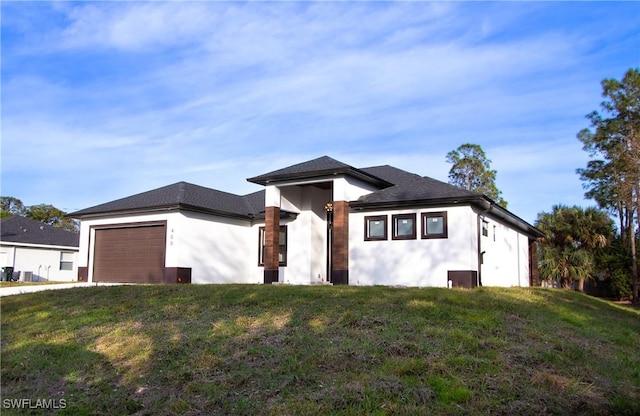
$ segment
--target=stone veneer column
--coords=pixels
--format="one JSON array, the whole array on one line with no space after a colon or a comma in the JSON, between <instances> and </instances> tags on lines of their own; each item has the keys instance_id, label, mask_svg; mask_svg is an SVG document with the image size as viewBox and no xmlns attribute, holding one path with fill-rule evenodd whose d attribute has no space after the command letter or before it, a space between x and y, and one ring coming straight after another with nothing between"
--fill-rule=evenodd
<instances>
[{"instance_id":1,"label":"stone veneer column","mask_svg":"<svg viewBox=\"0 0 640 416\"><path fill-rule=\"evenodd\" d=\"M333 236L332 259L332 284L348 284L349 270L348 257L349 223L348 225L349 213L349 203L346 201L333 201Z\"/></svg>"},{"instance_id":2,"label":"stone veneer column","mask_svg":"<svg viewBox=\"0 0 640 416\"><path fill-rule=\"evenodd\" d=\"M279 222L280 218L280 207L271 206L266 207L265 220L264 264L264 283L269 284L279 281L279 244L280 226Z\"/></svg>"}]
</instances>

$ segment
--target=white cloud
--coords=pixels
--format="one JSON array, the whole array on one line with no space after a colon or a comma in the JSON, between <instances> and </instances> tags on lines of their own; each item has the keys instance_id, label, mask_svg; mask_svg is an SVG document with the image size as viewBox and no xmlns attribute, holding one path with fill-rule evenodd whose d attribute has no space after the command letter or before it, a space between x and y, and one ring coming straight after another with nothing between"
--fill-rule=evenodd
<instances>
[{"instance_id":1,"label":"white cloud","mask_svg":"<svg viewBox=\"0 0 640 416\"><path fill-rule=\"evenodd\" d=\"M186 4L177 2L153 3L88 4L70 9L68 17L71 22L60 35L60 46L64 48L80 48L103 47L120 49L130 51L165 45L175 45L194 41L211 25L216 23L211 19L212 15L208 10L206 3L192 3Z\"/></svg>"},{"instance_id":2,"label":"white cloud","mask_svg":"<svg viewBox=\"0 0 640 416\"><path fill-rule=\"evenodd\" d=\"M22 171L20 160L30 158L33 176L39 178L38 192L49 192L42 183L64 195L64 188L44 179L57 173L71 174L89 188L91 182L100 183L101 195L66 195L91 204L180 180L187 180L233 192L251 189L245 178L325 154L358 166L389 164L446 181L445 153L465 142L481 143L493 160L508 196L522 194L516 185L525 183L530 195L540 191L539 170L552 171L574 186L568 175L582 159L568 155L586 113L597 106L602 68L584 64L598 60L600 48L618 32L597 33L579 20L553 27L540 17L565 8L578 10L587 5L462 3L375 3L95 2L11 5L3 18L3 157L10 154L13 161L3 162L3 179ZM23 37L4 36L7 24ZM29 7L34 13L15 18L21 7ZM549 193L535 204L545 204L558 195ZM608 48L606 66L611 66L612 51Z\"/></svg>"}]
</instances>

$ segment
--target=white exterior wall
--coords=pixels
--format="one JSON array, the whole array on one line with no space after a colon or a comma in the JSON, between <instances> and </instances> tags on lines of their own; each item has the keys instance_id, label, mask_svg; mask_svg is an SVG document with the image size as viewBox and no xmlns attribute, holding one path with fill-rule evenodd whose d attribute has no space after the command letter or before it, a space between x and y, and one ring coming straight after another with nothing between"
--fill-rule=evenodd
<instances>
[{"instance_id":1,"label":"white exterior wall","mask_svg":"<svg viewBox=\"0 0 640 416\"><path fill-rule=\"evenodd\" d=\"M4 244L0 246L0 262L2 262L2 267L8 266L14 268L14 274L20 271L20 280L24 281L24 276L27 271L32 272L32 281L77 281L78 253L78 249L73 247L53 246L55 247L32 244L12 244ZM72 270L60 270L61 253L72 253L73 262L73 266Z\"/></svg>"},{"instance_id":2,"label":"white exterior wall","mask_svg":"<svg viewBox=\"0 0 640 416\"><path fill-rule=\"evenodd\" d=\"M383 211L351 212L349 219L349 285L391 285L448 287L448 271L469 270L478 270L477 242L477 215L468 207L456 207ZM448 239L421 239L421 213L447 211ZM392 240L392 214L405 214L416 213L417 236L415 240ZM387 215L388 240L383 241L365 241L365 216Z\"/></svg>"},{"instance_id":3,"label":"white exterior wall","mask_svg":"<svg viewBox=\"0 0 640 416\"><path fill-rule=\"evenodd\" d=\"M333 180L333 200L338 201L353 201L364 195L368 194L374 191L378 190L378 188L366 183L350 177L339 177Z\"/></svg>"},{"instance_id":4,"label":"white exterior wall","mask_svg":"<svg viewBox=\"0 0 640 416\"><path fill-rule=\"evenodd\" d=\"M258 227L252 227L250 221L222 217L199 213L184 211L167 228L167 237L168 245L166 267L189 267L192 271L192 283L263 283L263 276L256 273L258 261Z\"/></svg>"},{"instance_id":5,"label":"white exterior wall","mask_svg":"<svg viewBox=\"0 0 640 416\"><path fill-rule=\"evenodd\" d=\"M488 236L481 236L481 245L484 252L481 278L483 286L500 286L504 287L517 286L529 286L529 260L528 237L506 225L491 218L484 217L488 227Z\"/></svg>"},{"instance_id":6,"label":"white exterior wall","mask_svg":"<svg viewBox=\"0 0 640 416\"><path fill-rule=\"evenodd\" d=\"M449 271L478 271L478 213L468 205L442 208L417 208L392 210L358 211L352 209L349 218L349 285L390 285L447 287ZM88 281L93 279L93 256L95 236L91 226L162 221L167 223L165 267L183 267L192 269L192 283L263 283L264 268L258 265L259 229L265 222L259 223L185 211L163 211L154 213L86 219L81 222L80 251L69 280L77 279L77 267L88 267ZM279 282L293 284L309 284L326 281L327 231L325 203L337 200L351 201L372 191L371 187L352 178L333 177L330 190L302 183L292 185L267 187L267 201L285 211L297 213L297 217L280 220L282 225L287 225L287 265L279 268ZM494 219L487 217L489 235L481 238L481 251L485 252L481 273L482 285L487 286L529 286L529 253L527 236ZM448 239L421 239L421 213L447 211ZM416 213L416 240L392 240L392 214ZM364 241L365 216L387 215L387 241ZM59 265L59 252L55 264Z\"/></svg>"}]
</instances>

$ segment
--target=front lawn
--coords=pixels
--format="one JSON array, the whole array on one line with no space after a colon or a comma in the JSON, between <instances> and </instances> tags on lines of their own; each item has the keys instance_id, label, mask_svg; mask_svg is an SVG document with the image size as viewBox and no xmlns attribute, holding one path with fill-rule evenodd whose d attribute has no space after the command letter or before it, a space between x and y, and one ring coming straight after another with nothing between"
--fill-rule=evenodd
<instances>
[{"instance_id":1,"label":"front lawn","mask_svg":"<svg viewBox=\"0 0 640 416\"><path fill-rule=\"evenodd\" d=\"M159 285L76 288L5 297L1 299L2 349L2 414L85 414L191 415L202 414L291 415L430 414L491 415L590 414L640 414L640 311L568 291L537 289L478 289L472 290L228 285ZM59 409L18 409L8 399L55 400Z\"/></svg>"}]
</instances>

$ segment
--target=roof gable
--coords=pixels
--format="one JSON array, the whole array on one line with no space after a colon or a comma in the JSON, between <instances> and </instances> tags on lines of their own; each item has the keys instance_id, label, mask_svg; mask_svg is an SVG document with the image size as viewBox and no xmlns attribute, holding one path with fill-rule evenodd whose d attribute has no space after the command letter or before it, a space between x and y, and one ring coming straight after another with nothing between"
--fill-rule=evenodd
<instances>
[{"instance_id":1,"label":"roof gable","mask_svg":"<svg viewBox=\"0 0 640 416\"><path fill-rule=\"evenodd\" d=\"M327 156L323 156L315 159L297 164L281 169L247 179L250 182L265 185L272 183L309 179L330 175L343 174L355 177L366 182L374 184L381 187L392 185L384 180L363 170L355 168L351 166Z\"/></svg>"},{"instance_id":2,"label":"roof gable","mask_svg":"<svg viewBox=\"0 0 640 416\"><path fill-rule=\"evenodd\" d=\"M79 247L79 234L52 226L32 219L15 215L14 216L2 218L0 222L0 241L5 242L56 246L75 247Z\"/></svg>"}]
</instances>

